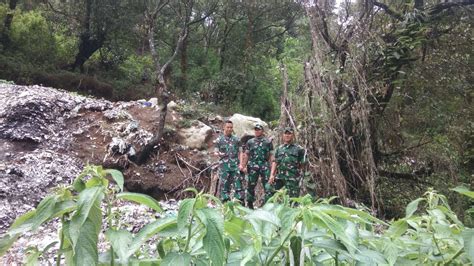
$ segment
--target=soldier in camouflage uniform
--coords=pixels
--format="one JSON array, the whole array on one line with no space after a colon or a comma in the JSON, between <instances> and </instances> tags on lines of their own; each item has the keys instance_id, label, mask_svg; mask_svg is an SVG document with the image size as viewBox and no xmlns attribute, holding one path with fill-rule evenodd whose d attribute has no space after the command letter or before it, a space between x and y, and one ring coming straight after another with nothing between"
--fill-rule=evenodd
<instances>
[{"instance_id":1,"label":"soldier in camouflage uniform","mask_svg":"<svg viewBox=\"0 0 474 266\"><path fill-rule=\"evenodd\" d=\"M305 162L305 150L300 146L293 143L294 133L292 127L287 127L284 129L283 140L284 144L280 145L276 150L274 155L274 159L272 163L271 172L269 180L269 183L274 185L274 189L278 190L284 187L287 189L288 193L291 197L295 197L299 196L300 187L299 186L299 182L301 178L300 172Z\"/></svg>"},{"instance_id":2,"label":"soldier in camouflage uniform","mask_svg":"<svg viewBox=\"0 0 474 266\"><path fill-rule=\"evenodd\" d=\"M273 144L269 139L263 136L263 126L257 123L254 128L255 132L255 137L249 140L244 147L244 156L239 169L247 173L247 207L253 209L253 204L255 200L255 189L259 176L262 176L262 181L265 191L265 201L272 195L272 189L271 185L267 183L270 173L270 164L272 156Z\"/></svg>"},{"instance_id":3,"label":"soldier in camouflage uniform","mask_svg":"<svg viewBox=\"0 0 474 266\"><path fill-rule=\"evenodd\" d=\"M239 155L240 141L238 137L232 135L233 129L233 124L229 119L224 126L224 133L219 136L215 141L215 154L219 156L220 162L219 174L220 182L221 200L228 201L231 196L231 186L234 185L235 197L240 200L243 200L244 192L242 186L242 177L238 168L239 164Z\"/></svg>"}]
</instances>

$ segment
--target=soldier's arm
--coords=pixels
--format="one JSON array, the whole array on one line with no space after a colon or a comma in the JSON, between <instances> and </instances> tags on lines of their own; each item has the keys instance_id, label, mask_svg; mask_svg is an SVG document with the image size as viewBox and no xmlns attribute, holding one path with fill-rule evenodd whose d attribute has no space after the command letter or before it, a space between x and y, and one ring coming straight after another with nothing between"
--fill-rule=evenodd
<instances>
[{"instance_id":1,"label":"soldier's arm","mask_svg":"<svg viewBox=\"0 0 474 266\"><path fill-rule=\"evenodd\" d=\"M276 171L277 167L277 162L274 160L273 160L271 165L271 169L270 173L269 182L271 184L273 184L275 180Z\"/></svg>"},{"instance_id":2,"label":"soldier's arm","mask_svg":"<svg viewBox=\"0 0 474 266\"><path fill-rule=\"evenodd\" d=\"M241 152L240 157L240 159L239 170L245 173L246 173L247 169L248 155L247 156L246 152Z\"/></svg>"}]
</instances>

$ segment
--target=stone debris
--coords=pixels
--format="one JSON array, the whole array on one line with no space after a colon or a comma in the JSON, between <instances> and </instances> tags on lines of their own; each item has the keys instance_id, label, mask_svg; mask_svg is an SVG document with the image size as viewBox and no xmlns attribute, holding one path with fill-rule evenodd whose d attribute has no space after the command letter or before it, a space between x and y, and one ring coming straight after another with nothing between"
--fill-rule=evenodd
<instances>
[{"instance_id":1,"label":"stone debris","mask_svg":"<svg viewBox=\"0 0 474 266\"><path fill-rule=\"evenodd\" d=\"M152 160L141 169L127 167L139 167L129 162L142 147L148 143L153 136L154 118L158 116L157 99L115 103L102 99L96 99L56 89L39 86L19 86L11 84L0 84L0 235L5 233L15 218L33 209L54 188L60 186L69 186L88 162L117 167L127 172L125 185L133 191L171 191L186 178L180 171L181 167L176 160L175 153L181 153L190 158L184 158L193 167L187 168L195 174L202 175L216 165L210 158L207 145L220 129L223 118L218 116L207 119L205 124L197 120L193 121L191 128L184 129L180 134L167 134L168 138L179 138L163 144L168 149L159 156L153 155ZM143 206L119 200L112 209L121 215L118 222L122 228L135 232L155 219L165 216L176 216L180 202L173 200L160 203L164 211L159 214ZM23 263L28 246L37 246L41 249L57 239L59 220L53 220L43 226L36 232L31 232L20 238L9 252L0 259L0 265L17 265ZM177 131L176 125L183 117L176 111L187 104L183 100L176 103L170 101L171 131ZM107 249L104 233L101 233L99 248L102 252ZM40 261L40 264L55 264L54 256L47 256L47 261ZM152 251L157 246L151 242L147 248ZM252 129L253 123L248 123L247 128ZM51 253L55 252L57 246L52 248Z\"/></svg>"},{"instance_id":2,"label":"stone debris","mask_svg":"<svg viewBox=\"0 0 474 266\"><path fill-rule=\"evenodd\" d=\"M51 188L61 185L66 185L71 183L74 177L78 175L82 170L84 164L78 159L51 151L46 150L42 150L29 153L6 165L0 168L0 205L3 209L0 213L0 234L5 232L14 219L20 215L30 210L34 207L49 193Z\"/></svg>"}]
</instances>

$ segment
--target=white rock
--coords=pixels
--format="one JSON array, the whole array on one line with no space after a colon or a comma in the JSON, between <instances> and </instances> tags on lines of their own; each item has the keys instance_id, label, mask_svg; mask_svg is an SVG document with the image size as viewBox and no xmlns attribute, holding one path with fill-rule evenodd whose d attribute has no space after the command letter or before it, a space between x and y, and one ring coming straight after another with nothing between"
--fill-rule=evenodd
<instances>
[{"instance_id":1,"label":"white rock","mask_svg":"<svg viewBox=\"0 0 474 266\"><path fill-rule=\"evenodd\" d=\"M151 106L157 106L158 104L158 99L156 98L151 98L147 101L149 102L153 105Z\"/></svg>"},{"instance_id":2,"label":"white rock","mask_svg":"<svg viewBox=\"0 0 474 266\"><path fill-rule=\"evenodd\" d=\"M176 102L172 101L170 101L167 106L167 108L171 110L176 108L178 105Z\"/></svg>"},{"instance_id":3,"label":"white rock","mask_svg":"<svg viewBox=\"0 0 474 266\"><path fill-rule=\"evenodd\" d=\"M192 149L202 149L206 148L206 143L208 139L212 136L212 128L201 122L197 120L195 120L190 128L185 128L179 129L178 134L180 138L179 144L187 146Z\"/></svg>"},{"instance_id":4,"label":"white rock","mask_svg":"<svg viewBox=\"0 0 474 266\"><path fill-rule=\"evenodd\" d=\"M247 136L254 136L254 128L255 124L259 123L263 126L265 131L268 132L269 129L268 124L259 118L249 116L245 116L240 114L234 114L233 116L228 119L233 122L233 126L235 135L240 138Z\"/></svg>"}]
</instances>

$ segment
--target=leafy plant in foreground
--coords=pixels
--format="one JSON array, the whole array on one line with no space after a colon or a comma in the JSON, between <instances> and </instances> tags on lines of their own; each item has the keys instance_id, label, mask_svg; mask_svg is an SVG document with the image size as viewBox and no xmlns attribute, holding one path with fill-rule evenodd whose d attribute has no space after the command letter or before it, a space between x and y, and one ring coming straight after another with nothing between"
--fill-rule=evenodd
<instances>
[{"instance_id":1,"label":"leafy plant in foreground","mask_svg":"<svg viewBox=\"0 0 474 266\"><path fill-rule=\"evenodd\" d=\"M223 204L213 196L188 188L195 196L181 201L177 215L161 218L150 222L134 234L121 227L120 214L114 214L111 210L116 200L123 199L145 205L156 211L161 212L160 204L150 197L142 194L123 192L123 177L117 170L103 170L100 166L87 166L82 174L77 177L72 186L55 189L54 193L44 198L36 209L18 218L0 241L0 255L4 254L19 236L27 231L34 231L42 224L54 218L61 218L61 228L58 241L52 243L42 250L30 247L26 263L34 265L52 246L59 245L56 261L58 265L63 261L69 265L246 265L354 265L358 264L381 265L414 265L425 264L448 265L468 265L474 261L474 230L464 226L450 208L445 197L431 190L407 206L405 217L392 222L385 222L374 217L366 211L331 204L331 199L320 199L315 201L309 195L298 198L291 198L282 191L277 192L261 209L250 210L233 201ZM111 247L101 254L97 247L98 237L102 227ZM141 249L145 243L152 243L156 248L145 255ZM460 187L453 189L472 198L474 193L465 188ZM106 175L111 175L117 185L110 185Z\"/></svg>"}]
</instances>

